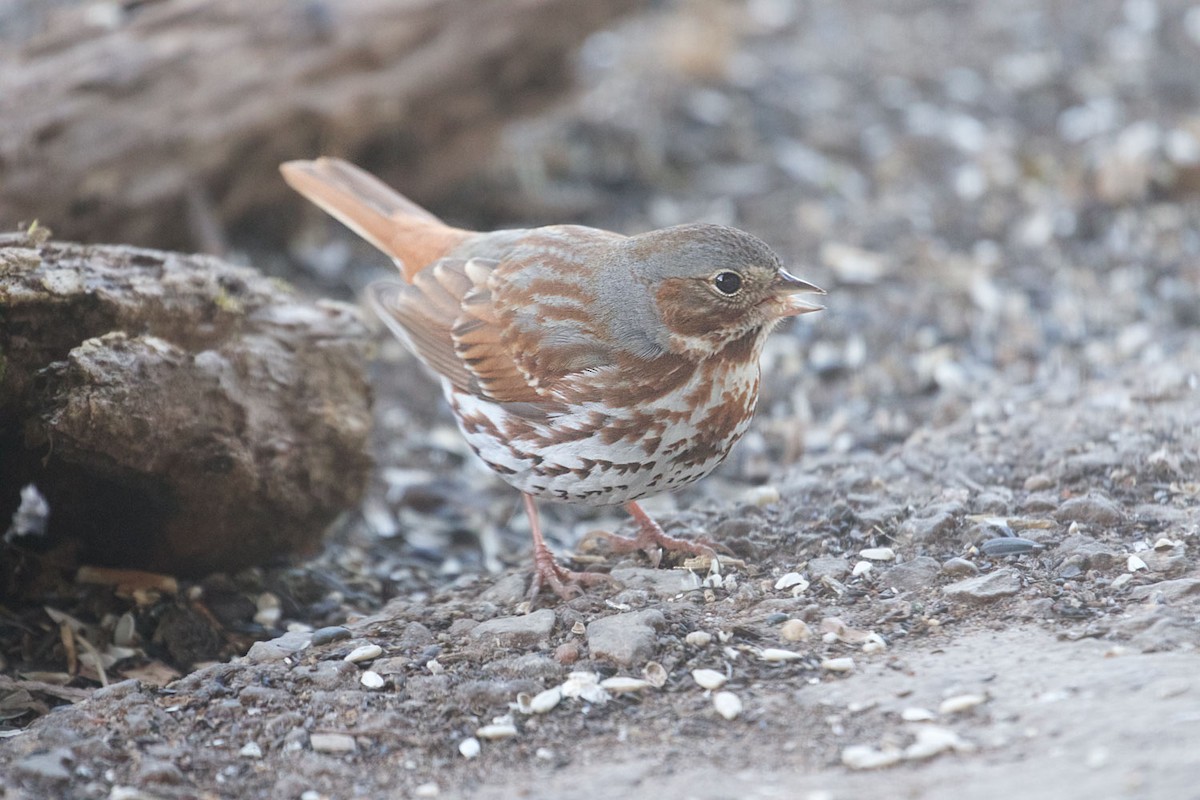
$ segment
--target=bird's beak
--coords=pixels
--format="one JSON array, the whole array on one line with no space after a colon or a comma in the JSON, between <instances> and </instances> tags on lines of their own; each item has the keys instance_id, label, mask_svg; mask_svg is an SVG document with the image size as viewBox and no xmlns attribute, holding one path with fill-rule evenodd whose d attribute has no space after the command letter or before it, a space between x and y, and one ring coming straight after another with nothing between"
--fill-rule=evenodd
<instances>
[{"instance_id":1,"label":"bird's beak","mask_svg":"<svg viewBox=\"0 0 1200 800\"><path fill-rule=\"evenodd\" d=\"M801 299L801 295L808 294L827 294L824 290L785 271L780 268L772 285L774 292L774 298L778 308L778 313L781 317L796 316L812 312L823 310L823 306L811 303Z\"/></svg>"}]
</instances>

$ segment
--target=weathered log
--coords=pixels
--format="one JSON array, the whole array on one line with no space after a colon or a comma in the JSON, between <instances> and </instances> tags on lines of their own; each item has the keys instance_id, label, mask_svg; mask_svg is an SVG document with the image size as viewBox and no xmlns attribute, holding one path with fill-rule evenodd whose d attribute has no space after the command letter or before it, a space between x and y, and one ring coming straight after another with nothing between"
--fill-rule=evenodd
<instances>
[{"instance_id":1,"label":"weathered log","mask_svg":"<svg viewBox=\"0 0 1200 800\"><path fill-rule=\"evenodd\" d=\"M311 550L336 514L358 501L370 467L366 447L370 419L364 350L367 334L355 309L343 304L307 301L251 269L232 266L211 257L182 255L127 247L36 242L14 235L0 237L0 531L9 523L24 485L34 483L49 503L49 543L78 542L85 561L190 574L254 564L279 554Z\"/></svg>"},{"instance_id":2,"label":"weathered log","mask_svg":"<svg viewBox=\"0 0 1200 800\"><path fill-rule=\"evenodd\" d=\"M158 0L133 4L94 4L52 16L49 31L0 57L0 229L38 219L64 238L196 250L198 218L227 227L254 221L257 233L293 218L303 202L278 179L276 164L291 158L333 153L361 161L419 201L433 202L479 165L503 123L555 99L569 84L568 55L588 33L646 0L340 0L328 3L287 0Z\"/></svg>"}]
</instances>

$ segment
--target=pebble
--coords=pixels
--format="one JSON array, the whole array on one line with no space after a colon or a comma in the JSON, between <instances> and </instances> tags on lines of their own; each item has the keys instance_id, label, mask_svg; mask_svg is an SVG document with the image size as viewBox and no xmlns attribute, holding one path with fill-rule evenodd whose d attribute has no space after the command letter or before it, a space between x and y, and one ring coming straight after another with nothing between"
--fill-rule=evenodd
<instances>
[{"instance_id":1,"label":"pebble","mask_svg":"<svg viewBox=\"0 0 1200 800\"><path fill-rule=\"evenodd\" d=\"M491 740L498 740L515 737L518 731L515 725L510 721L505 721L501 722L494 722L476 729L475 736L480 739Z\"/></svg>"},{"instance_id":2,"label":"pebble","mask_svg":"<svg viewBox=\"0 0 1200 800\"><path fill-rule=\"evenodd\" d=\"M268 628L272 628L280 621L282 614L281 604L279 598L271 592L264 592L258 596L256 604L257 611L253 618L256 623Z\"/></svg>"},{"instance_id":3,"label":"pebble","mask_svg":"<svg viewBox=\"0 0 1200 800\"><path fill-rule=\"evenodd\" d=\"M1130 592L1130 597L1139 600L1147 600L1151 598L1160 598L1167 603L1174 603L1192 594L1200 594L1200 578L1183 578L1172 580L1162 581L1134 588ZM1124 574L1118 578L1132 576ZM1112 584L1116 585L1116 579Z\"/></svg>"},{"instance_id":4,"label":"pebble","mask_svg":"<svg viewBox=\"0 0 1200 800\"><path fill-rule=\"evenodd\" d=\"M239 756L251 759L261 759L263 755L261 748L256 742L247 742L239 751Z\"/></svg>"},{"instance_id":5,"label":"pebble","mask_svg":"<svg viewBox=\"0 0 1200 800\"><path fill-rule=\"evenodd\" d=\"M713 694L713 705L718 714L727 720L732 720L737 718L741 713L743 709L743 705L740 699L736 694L726 691L720 691Z\"/></svg>"},{"instance_id":6,"label":"pebble","mask_svg":"<svg viewBox=\"0 0 1200 800\"><path fill-rule=\"evenodd\" d=\"M611 570L611 577L622 586L631 589L641 589L663 598L674 597L680 594L701 589L701 578L693 571L682 569L660 569L641 567L624 567Z\"/></svg>"},{"instance_id":7,"label":"pebble","mask_svg":"<svg viewBox=\"0 0 1200 800\"><path fill-rule=\"evenodd\" d=\"M371 670L367 670L360 676L360 682L366 689L381 689L385 684L385 679L378 673Z\"/></svg>"},{"instance_id":8,"label":"pebble","mask_svg":"<svg viewBox=\"0 0 1200 800\"><path fill-rule=\"evenodd\" d=\"M802 620L793 618L786 621L781 627L780 631L782 638L788 641L807 641L812 638L813 632L810 626Z\"/></svg>"},{"instance_id":9,"label":"pebble","mask_svg":"<svg viewBox=\"0 0 1200 800\"><path fill-rule=\"evenodd\" d=\"M849 657L838 657L840 658L825 659L820 662L820 667L825 670L838 673L848 673L854 670L855 666L854 660Z\"/></svg>"},{"instance_id":10,"label":"pebble","mask_svg":"<svg viewBox=\"0 0 1200 800\"><path fill-rule=\"evenodd\" d=\"M760 653L760 658L764 661L776 663L798 660L804 657L800 654L789 650L777 648L765 648Z\"/></svg>"},{"instance_id":11,"label":"pebble","mask_svg":"<svg viewBox=\"0 0 1200 800\"><path fill-rule=\"evenodd\" d=\"M581 671L571 672L560 688L564 697L578 698L595 705L602 705L608 701L609 697L608 692L599 686L599 675L593 672Z\"/></svg>"},{"instance_id":12,"label":"pebble","mask_svg":"<svg viewBox=\"0 0 1200 800\"><path fill-rule=\"evenodd\" d=\"M789 572L782 576L775 582L774 587L777 590L785 590L800 585L804 587L799 591L803 591L808 587L809 583L799 572Z\"/></svg>"},{"instance_id":13,"label":"pebble","mask_svg":"<svg viewBox=\"0 0 1200 800\"><path fill-rule=\"evenodd\" d=\"M841 756L841 761L847 768L855 770L864 770L877 769L892 766L899 763L903 757L903 753L895 749L882 750L866 745L852 745L843 749Z\"/></svg>"},{"instance_id":14,"label":"pebble","mask_svg":"<svg viewBox=\"0 0 1200 800\"><path fill-rule=\"evenodd\" d=\"M1045 473L1038 473L1028 476L1024 482L1023 488L1027 491L1031 492L1042 491L1052 488L1055 484L1054 478Z\"/></svg>"},{"instance_id":15,"label":"pebble","mask_svg":"<svg viewBox=\"0 0 1200 800\"><path fill-rule=\"evenodd\" d=\"M55 780L67 780L72 776L68 766L75 760L70 748L55 748L47 751L38 752L25 756L15 764L14 771L19 774L31 777Z\"/></svg>"},{"instance_id":16,"label":"pebble","mask_svg":"<svg viewBox=\"0 0 1200 800\"><path fill-rule=\"evenodd\" d=\"M718 689L727 682L727 678L725 674L716 670L708 669L694 669L691 673L694 680L698 685L705 689L710 690Z\"/></svg>"},{"instance_id":17,"label":"pebble","mask_svg":"<svg viewBox=\"0 0 1200 800\"><path fill-rule=\"evenodd\" d=\"M311 635L311 641L312 645L317 646L331 643L337 641L350 638L352 634L348 628L341 626L328 626L313 631Z\"/></svg>"},{"instance_id":18,"label":"pebble","mask_svg":"<svg viewBox=\"0 0 1200 800\"><path fill-rule=\"evenodd\" d=\"M272 640L256 642L247 653L246 658L250 663L263 663L282 660L309 646L311 642L311 634L299 632L288 632Z\"/></svg>"},{"instance_id":19,"label":"pebble","mask_svg":"<svg viewBox=\"0 0 1200 800\"><path fill-rule=\"evenodd\" d=\"M752 488L743 493L742 501L758 507L763 507L777 503L781 500L781 495L779 491L775 486L765 485Z\"/></svg>"},{"instance_id":20,"label":"pebble","mask_svg":"<svg viewBox=\"0 0 1200 800\"><path fill-rule=\"evenodd\" d=\"M361 663L374 660L383 654L383 648L376 644L367 644L354 648L342 659L346 662L353 663Z\"/></svg>"},{"instance_id":21,"label":"pebble","mask_svg":"<svg viewBox=\"0 0 1200 800\"><path fill-rule=\"evenodd\" d=\"M911 707L901 710L901 717L904 721L913 722L921 722L930 721L936 718L936 714L928 709L917 707Z\"/></svg>"},{"instance_id":22,"label":"pebble","mask_svg":"<svg viewBox=\"0 0 1200 800\"><path fill-rule=\"evenodd\" d=\"M1054 514L1055 519L1061 522L1069 522L1073 521L1107 527L1115 526L1123 520L1123 514L1119 506L1107 497L1094 493L1086 496L1071 498L1060 505Z\"/></svg>"},{"instance_id":23,"label":"pebble","mask_svg":"<svg viewBox=\"0 0 1200 800\"><path fill-rule=\"evenodd\" d=\"M947 537L954 533L958 525L958 518L963 512L963 505L954 501L932 505L923 509L916 515L905 521L901 526L901 534L917 542L924 543Z\"/></svg>"},{"instance_id":24,"label":"pebble","mask_svg":"<svg viewBox=\"0 0 1200 800\"><path fill-rule=\"evenodd\" d=\"M893 549L889 547L877 547L875 548L869 548L861 550L859 554L861 558L874 561L890 561L895 559L895 553Z\"/></svg>"},{"instance_id":25,"label":"pebble","mask_svg":"<svg viewBox=\"0 0 1200 800\"><path fill-rule=\"evenodd\" d=\"M851 569L848 560L838 557L823 556L809 560L807 567L808 573L815 582L823 578L839 579L847 575Z\"/></svg>"},{"instance_id":26,"label":"pebble","mask_svg":"<svg viewBox=\"0 0 1200 800\"><path fill-rule=\"evenodd\" d=\"M941 565L942 572L951 577L958 577L978 575L980 571L978 566L969 560L960 557L956 557L948 560Z\"/></svg>"},{"instance_id":27,"label":"pebble","mask_svg":"<svg viewBox=\"0 0 1200 800\"><path fill-rule=\"evenodd\" d=\"M480 754L482 749L480 741L476 738L472 736L464 739L458 744L458 750L463 757L469 759L475 758Z\"/></svg>"},{"instance_id":28,"label":"pebble","mask_svg":"<svg viewBox=\"0 0 1200 800\"><path fill-rule=\"evenodd\" d=\"M661 688L666 684L669 678L669 674L662 664L656 661L652 661L647 663L643 669L643 676L654 688Z\"/></svg>"},{"instance_id":29,"label":"pebble","mask_svg":"<svg viewBox=\"0 0 1200 800\"><path fill-rule=\"evenodd\" d=\"M943 588L943 593L948 599L967 602L988 603L1017 594L1021 585L1020 574L1014 569L1001 569L993 572L959 581Z\"/></svg>"},{"instance_id":30,"label":"pebble","mask_svg":"<svg viewBox=\"0 0 1200 800\"><path fill-rule=\"evenodd\" d=\"M661 611L651 609L642 611L622 613L594 620L587 625L587 640L591 656L596 659L611 661L620 666L628 666L649 660L654 653L657 641L657 630L667 623Z\"/></svg>"},{"instance_id":31,"label":"pebble","mask_svg":"<svg viewBox=\"0 0 1200 800\"><path fill-rule=\"evenodd\" d=\"M919 556L909 561L897 564L889 568L881 579L885 585L904 591L915 591L929 586L942 568L936 560L927 556Z\"/></svg>"},{"instance_id":32,"label":"pebble","mask_svg":"<svg viewBox=\"0 0 1200 800\"><path fill-rule=\"evenodd\" d=\"M335 754L342 754L354 752L357 747L354 737L347 734L335 733L312 733L309 738L310 747L315 752L319 752Z\"/></svg>"},{"instance_id":33,"label":"pebble","mask_svg":"<svg viewBox=\"0 0 1200 800\"><path fill-rule=\"evenodd\" d=\"M414 790L414 796L418 798L435 798L440 796L440 788L438 784L433 782L428 782L418 785Z\"/></svg>"},{"instance_id":34,"label":"pebble","mask_svg":"<svg viewBox=\"0 0 1200 800\"><path fill-rule=\"evenodd\" d=\"M599 682L600 687L614 694L640 691L648 688L652 688L652 684L645 679L621 676L615 676L603 680Z\"/></svg>"},{"instance_id":35,"label":"pebble","mask_svg":"<svg viewBox=\"0 0 1200 800\"><path fill-rule=\"evenodd\" d=\"M1131 555L1127 558L1126 565L1126 570L1131 573L1149 569L1146 563L1139 555Z\"/></svg>"},{"instance_id":36,"label":"pebble","mask_svg":"<svg viewBox=\"0 0 1200 800\"><path fill-rule=\"evenodd\" d=\"M544 714L554 709L561 701L563 697L562 687L553 687L542 691L532 697L529 703L529 712L535 714Z\"/></svg>"},{"instance_id":37,"label":"pebble","mask_svg":"<svg viewBox=\"0 0 1200 800\"><path fill-rule=\"evenodd\" d=\"M916 740L904 750L904 757L908 760L925 760L948 750L953 750L957 752L970 752L974 751L974 746L960 737L953 731L947 728L924 724L914 729Z\"/></svg>"},{"instance_id":38,"label":"pebble","mask_svg":"<svg viewBox=\"0 0 1200 800\"><path fill-rule=\"evenodd\" d=\"M974 693L951 696L947 698L940 703L938 709L938 714L949 715L961 713L972 709L986 702L987 698L985 695Z\"/></svg>"},{"instance_id":39,"label":"pebble","mask_svg":"<svg viewBox=\"0 0 1200 800\"><path fill-rule=\"evenodd\" d=\"M993 558L1015 555L1027 554L1041 549L1043 545L1030 540L1013 536L1005 536L986 540L980 544L979 549L986 556Z\"/></svg>"},{"instance_id":40,"label":"pebble","mask_svg":"<svg viewBox=\"0 0 1200 800\"><path fill-rule=\"evenodd\" d=\"M566 642L555 648L554 654L554 658L559 664L568 665L575 663L580 658L580 650L578 645L573 642Z\"/></svg>"},{"instance_id":41,"label":"pebble","mask_svg":"<svg viewBox=\"0 0 1200 800\"><path fill-rule=\"evenodd\" d=\"M468 637L475 642L485 642L500 648L519 648L535 646L547 640L553 630L556 620L555 612L550 609L541 609L525 615L498 618L482 622L469 632Z\"/></svg>"},{"instance_id":42,"label":"pebble","mask_svg":"<svg viewBox=\"0 0 1200 800\"><path fill-rule=\"evenodd\" d=\"M684 641L689 645L700 647L710 644L713 638L711 634L705 631L693 631L688 633Z\"/></svg>"},{"instance_id":43,"label":"pebble","mask_svg":"<svg viewBox=\"0 0 1200 800\"><path fill-rule=\"evenodd\" d=\"M870 572L873 566L867 561L858 561L855 565L851 573L853 577L859 577Z\"/></svg>"}]
</instances>

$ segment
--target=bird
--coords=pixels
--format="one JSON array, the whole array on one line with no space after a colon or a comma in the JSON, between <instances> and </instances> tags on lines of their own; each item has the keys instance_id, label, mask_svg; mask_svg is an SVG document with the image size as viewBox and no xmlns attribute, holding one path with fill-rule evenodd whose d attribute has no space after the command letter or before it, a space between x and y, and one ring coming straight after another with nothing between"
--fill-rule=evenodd
<instances>
[{"instance_id":1,"label":"bird","mask_svg":"<svg viewBox=\"0 0 1200 800\"><path fill-rule=\"evenodd\" d=\"M636 537L603 534L616 554L644 550L656 567L664 551L716 557L714 543L669 537L637 501L693 483L717 467L747 430L757 403L761 374L759 360L767 337L782 320L823 309L805 297L826 292L787 271L768 245L748 232L718 224L685 224L630 236L575 224L478 232L451 226L361 168L335 157L285 162L279 167L287 184L394 260L402 278L370 284L366 298L386 326L437 378L463 437L484 464L521 493L534 541L530 599L547 588L566 600L611 579L603 573L571 571L558 561L545 543L535 499L597 506L623 505L638 525Z\"/></svg>"}]
</instances>

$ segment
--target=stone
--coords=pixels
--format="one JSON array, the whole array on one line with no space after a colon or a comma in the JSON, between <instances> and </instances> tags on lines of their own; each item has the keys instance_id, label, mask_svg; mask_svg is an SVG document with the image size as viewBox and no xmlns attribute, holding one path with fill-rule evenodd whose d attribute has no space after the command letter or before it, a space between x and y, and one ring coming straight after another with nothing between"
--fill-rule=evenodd
<instances>
[{"instance_id":1,"label":"stone","mask_svg":"<svg viewBox=\"0 0 1200 800\"><path fill-rule=\"evenodd\" d=\"M948 502L928 506L902 524L900 528L901 535L915 542L923 543L945 538L954 533L958 525L958 518L963 512L962 503Z\"/></svg>"},{"instance_id":2,"label":"stone","mask_svg":"<svg viewBox=\"0 0 1200 800\"><path fill-rule=\"evenodd\" d=\"M936 559L926 556L920 556L909 561L893 566L884 573L881 580L884 585L905 591L915 591L930 586L942 568Z\"/></svg>"},{"instance_id":3,"label":"stone","mask_svg":"<svg viewBox=\"0 0 1200 800\"><path fill-rule=\"evenodd\" d=\"M328 626L313 631L311 635L311 641L312 645L317 646L348 638L352 635L350 630L342 626Z\"/></svg>"},{"instance_id":4,"label":"stone","mask_svg":"<svg viewBox=\"0 0 1200 800\"><path fill-rule=\"evenodd\" d=\"M993 572L962 580L944 587L943 592L948 599L967 602L988 603L1016 594L1021 588L1020 574L1014 569L1001 569Z\"/></svg>"},{"instance_id":5,"label":"stone","mask_svg":"<svg viewBox=\"0 0 1200 800\"><path fill-rule=\"evenodd\" d=\"M1200 595L1200 578L1183 578L1172 580L1162 581L1134 588L1129 593L1130 597L1137 600L1148 600L1153 599L1168 603L1174 603L1188 596L1195 595Z\"/></svg>"},{"instance_id":6,"label":"stone","mask_svg":"<svg viewBox=\"0 0 1200 800\"><path fill-rule=\"evenodd\" d=\"M825 577L840 579L849 574L851 568L848 560L844 558L827 556L821 556L811 559L808 563L806 569L810 577L811 581L815 582Z\"/></svg>"},{"instance_id":7,"label":"stone","mask_svg":"<svg viewBox=\"0 0 1200 800\"><path fill-rule=\"evenodd\" d=\"M554 611L550 609L541 609L525 615L498 618L482 622L469 632L468 638L476 642L489 644L502 648L521 648L534 646L547 641L557 620Z\"/></svg>"},{"instance_id":8,"label":"stone","mask_svg":"<svg viewBox=\"0 0 1200 800\"><path fill-rule=\"evenodd\" d=\"M973 562L960 557L954 557L943 563L941 569L947 575L953 577L961 577L978 575L980 571L979 567Z\"/></svg>"},{"instance_id":9,"label":"stone","mask_svg":"<svg viewBox=\"0 0 1200 800\"><path fill-rule=\"evenodd\" d=\"M312 733L309 740L312 751L335 754L344 754L354 752L357 748L354 737L347 734L337 733Z\"/></svg>"},{"instance_id":10,"label":"stone","mask_svg":"<svg viewBox=\"0 0 1200 800\"><path fill-rule=\"evenodd\" d=\"M1097 493L1093 493L1086 496L1072 498L1062 503L1054 513L1055 519L1063 523L1076 522L1106 527L1115 526L1121 522L1124 516L1118 505L1108 498Z\"/></svg>"},{"instance_id":11,"label":"stone","mask_svg":"<svg viewBox=\"0 0 1200 800\"><path fill-rule=\"evenodd\" d=\"M673 597L681 593L701 589L701 581L699 576L688 570L655 569L640 567L614 568L610 576L625 588L642 589L660 597Z\"/></svg>"},{"instance_id":12,"label":"stone","mask_svg":"<svg viewBox=\"0 0 1200 800\"><path fill-rule=\"evenodd\" d=\"M611 661L621 666L630 666L647 660L654 654L657 637L656 630L667 624L664 615L655 609L613 615L595 620L587 625L587 641L592 658Z\"/></svg>"},{"instance_id":13,"label":"stone","mask_svg":"<svg viewBox=\"0 0 1200 800\"><path fill-rule=\"evenodd\" d=\"M50 780L68 780L71 776L69 765L75 760L71 750L64 748L54 748L49 750L36 752L26 756L15 764L15 772L25 776Z\"/></svg>"},{"instance_id":14,"label":"stone","mask_svg":"<svg viewBox=\"0 0 1200 800\"><path fill-rule=\"evenodd\" d=\"M1106 570L1117 564L1120 559L1120 554L1093 538L1082 534L1069 535L1056 549L1057 554L1066 558L1073 564L1078 565L1082 570L1095 569Z\"/></svg>"},{"instance_id":15,"label":"stone","mask_svg":"<svg viewBox=\"0 0 1200 800\"><path fill-rule=\"evenodd\" d=\"M265 642L257 642L252 645L245 658L252 663L262 663L282 660L309 646L313 634L305 632L288 632L281 636Z\"/></svg>"}]
</instances>

